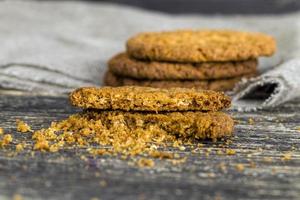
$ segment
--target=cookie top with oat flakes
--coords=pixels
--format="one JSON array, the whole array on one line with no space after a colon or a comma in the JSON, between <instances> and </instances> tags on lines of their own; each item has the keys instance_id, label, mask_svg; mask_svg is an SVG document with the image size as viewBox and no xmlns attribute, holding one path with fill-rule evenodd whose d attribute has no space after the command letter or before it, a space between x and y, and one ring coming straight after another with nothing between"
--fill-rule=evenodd
<instances>
[{"instance_id":1,"label":"cookie top with oat flakes","mask_svg":"<svg viewBox=\"0 0 300 200\"><path fill-rule=\"evenodd\" d=\"M201 62L224 61L236 61L252 59L261 56L271 56L276 50L276 43L273 37L262 33L255 33L227 30L176 30L178 31L152 32L141 33L131 38L127 42L127 51L129 55L138 59L161 61L186 62Z\"/></svg>"}]
</instances>

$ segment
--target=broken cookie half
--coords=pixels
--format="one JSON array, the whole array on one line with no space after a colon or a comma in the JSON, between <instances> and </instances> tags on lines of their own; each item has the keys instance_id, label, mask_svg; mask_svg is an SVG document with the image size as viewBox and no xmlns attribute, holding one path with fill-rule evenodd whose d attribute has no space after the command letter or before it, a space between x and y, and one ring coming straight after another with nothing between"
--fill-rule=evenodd
<instances>
[{"instance_id":1,"label":"broken cookie half","mask_svg":"<svg viewBox=\"0 0 300 200\"><path fill-rule=\"evenodd\" d=\"M220 111L230 106L231 102L230 98L222 93L218 92L195 89L178 88L162 89L146 87L128 86L121 87L105 87L97 88L93 87L79 88L70 94L70 103L85 110L77 116L77 120L83 120L86 124L87 128L93 129L92 124L100 124L105 130L114 132L116 135L118 131L126 131L133 135L137 134L141 131L151 133L173 135L183 138L206 139L216 139L232 135L233 131L234 123L230 116Z\"/></svg>"}]
</instances>

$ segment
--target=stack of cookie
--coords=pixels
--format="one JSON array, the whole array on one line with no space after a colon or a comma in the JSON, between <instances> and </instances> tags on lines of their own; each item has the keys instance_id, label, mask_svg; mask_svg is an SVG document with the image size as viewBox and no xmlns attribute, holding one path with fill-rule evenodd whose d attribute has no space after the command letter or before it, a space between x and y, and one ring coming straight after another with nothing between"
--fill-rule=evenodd
<instances>
[{"instance_id":1,"label":"stack of cookie","mask_svg":"<svg viewBox=\"0 0 300 200\"><path fill-rule=\"evenodd\" d=\"M252 33L224 30L202 30L198 31L186 30L178 30L180 31L166 32L140 33L127 41L127 51L119 54L110 59L108 63L109 69L105 76L105 84L111 86L136 85L164 88L179 87L206 89L212 90L225 91L233 89L236 83L240 81L243 77L252 77L257 74L258 56L270 56L276 51L276 43L272 37L261 33Z\"/></svg>"},{"instance_id":2,"label":"stack of cookie","mask_svg":"<svg viewBox=\"0 0 300 200\"><path fill-rule=\"evenodd\" d=\"M175 88L167 89L132 86L122 86L124 87L80 88L70 94L70 100L72 105L82 108L86 110L83 115L76 117L80 117L88 118L93 126L97 125L99 134L106 131L106 133L111 132L115 135L121 135L117 133L124 131L133 134L137 134L141 132L159 134L164 133L173 135L177 135L182 138L211 139L216 139L232 135L234 123L230 116L219 111L230 106L231 102L229 97L220 92L183 88ZM88 129L93 127L87 124Z\"/></svg>"}]
</instances>

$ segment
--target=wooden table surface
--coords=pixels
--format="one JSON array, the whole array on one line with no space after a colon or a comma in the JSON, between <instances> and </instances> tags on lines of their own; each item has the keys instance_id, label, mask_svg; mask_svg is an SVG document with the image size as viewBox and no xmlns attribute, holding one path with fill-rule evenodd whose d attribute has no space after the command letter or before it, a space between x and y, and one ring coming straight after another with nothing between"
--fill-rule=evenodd
<instances>
[{"instance_id":1,"label":"wooden table surface","mask_svg":"<svg viewBox=\"0 0 300 200\"><path fill-rule=\"evenodd\" d=\"M201 142L205 145L196 153L191 153L188 147L183 151L177 152L182 156L188 157L185 163L174 165L169 161L156 159L154 168L143 168L128 164L128 161L109 156L101 156L94 158L90 156L82 157L85 153L84 149L71 149L56 153L43 153L37 152L33 155L29 149L15 155L14 150L15 142L7 149L0 149L0 199L9 199L21 197L25 199L77 199L81 200L98 199L224 199L300 199L300 131L296 129L300 126L300 101L298 100L272 110L246 113L230 112L239 122L236 126L235 135L226 148L237 150L235 155L217 154L217 150L222 150L220 146L221 142L213 143L209 141ZM78 112L75 108L70 107L66 97L58 97L27 95L0 94L0 126L10 133L17 139L26 138L26 134L16 133L15 119L21 119L27 122L36 130L49 125L53 121L65 118L71 113ZM245 170L237 170L241 163ZM249 118L253 118L254 122L249 124Z\"/></svg>"}]
</instances>

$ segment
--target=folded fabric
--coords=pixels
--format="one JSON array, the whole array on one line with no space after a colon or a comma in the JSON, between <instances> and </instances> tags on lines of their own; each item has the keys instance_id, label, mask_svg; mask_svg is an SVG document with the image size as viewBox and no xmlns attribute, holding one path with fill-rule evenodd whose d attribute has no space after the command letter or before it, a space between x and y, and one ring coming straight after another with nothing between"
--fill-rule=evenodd
<instances>
[{"instance_id":1,"label":"folded fabric","mask_svg":"<svg viewBox=\"0 0 300 200\"><path fill-rule=\"evenodd\" d=\"M143 31L157 31L175 29L192 28L196 29L203 28L226 28L247 31L258 31L273 35L278 43L278 53L271 58L260 59L260 70L265 71L280 63L285 62L300 55L300 22L294 19L300 18L300 13L280 15L246 16L222 16L216 15L212 16L190 15L171 15L147 11L115 4L99 3L44 1L2 1L0 5L0 39L1 43L0 54L0 87L4 88L17 89L47 93L62 94L82 86L94 86L101 85L106 67L106 63L109 58L119 52L124 50L124 43L130 36ZM276 104L292 98L298 95L290 95L290 97L275 101ZM257 80L267 80L267 75ZM239 99L244 93L240 93L235 99ZM267 105L275 102L270 100Z\"/></svg>"},{"instance_id":2,"label":"folded fabric","mask_svg":"<svg viewBox=\"0 0 300 200\"><path fill-rule=\"evenodd\" d=\"M250 111L258 109L267 108L271 108L278 105L295 98L300 98L300 58L296 59L293 59L280 65L274 69L271 70L256 78L253 78L246 81L242 82L237 86L233 99L233 108L243 111Z\"/></svg>"}]
</instances>

